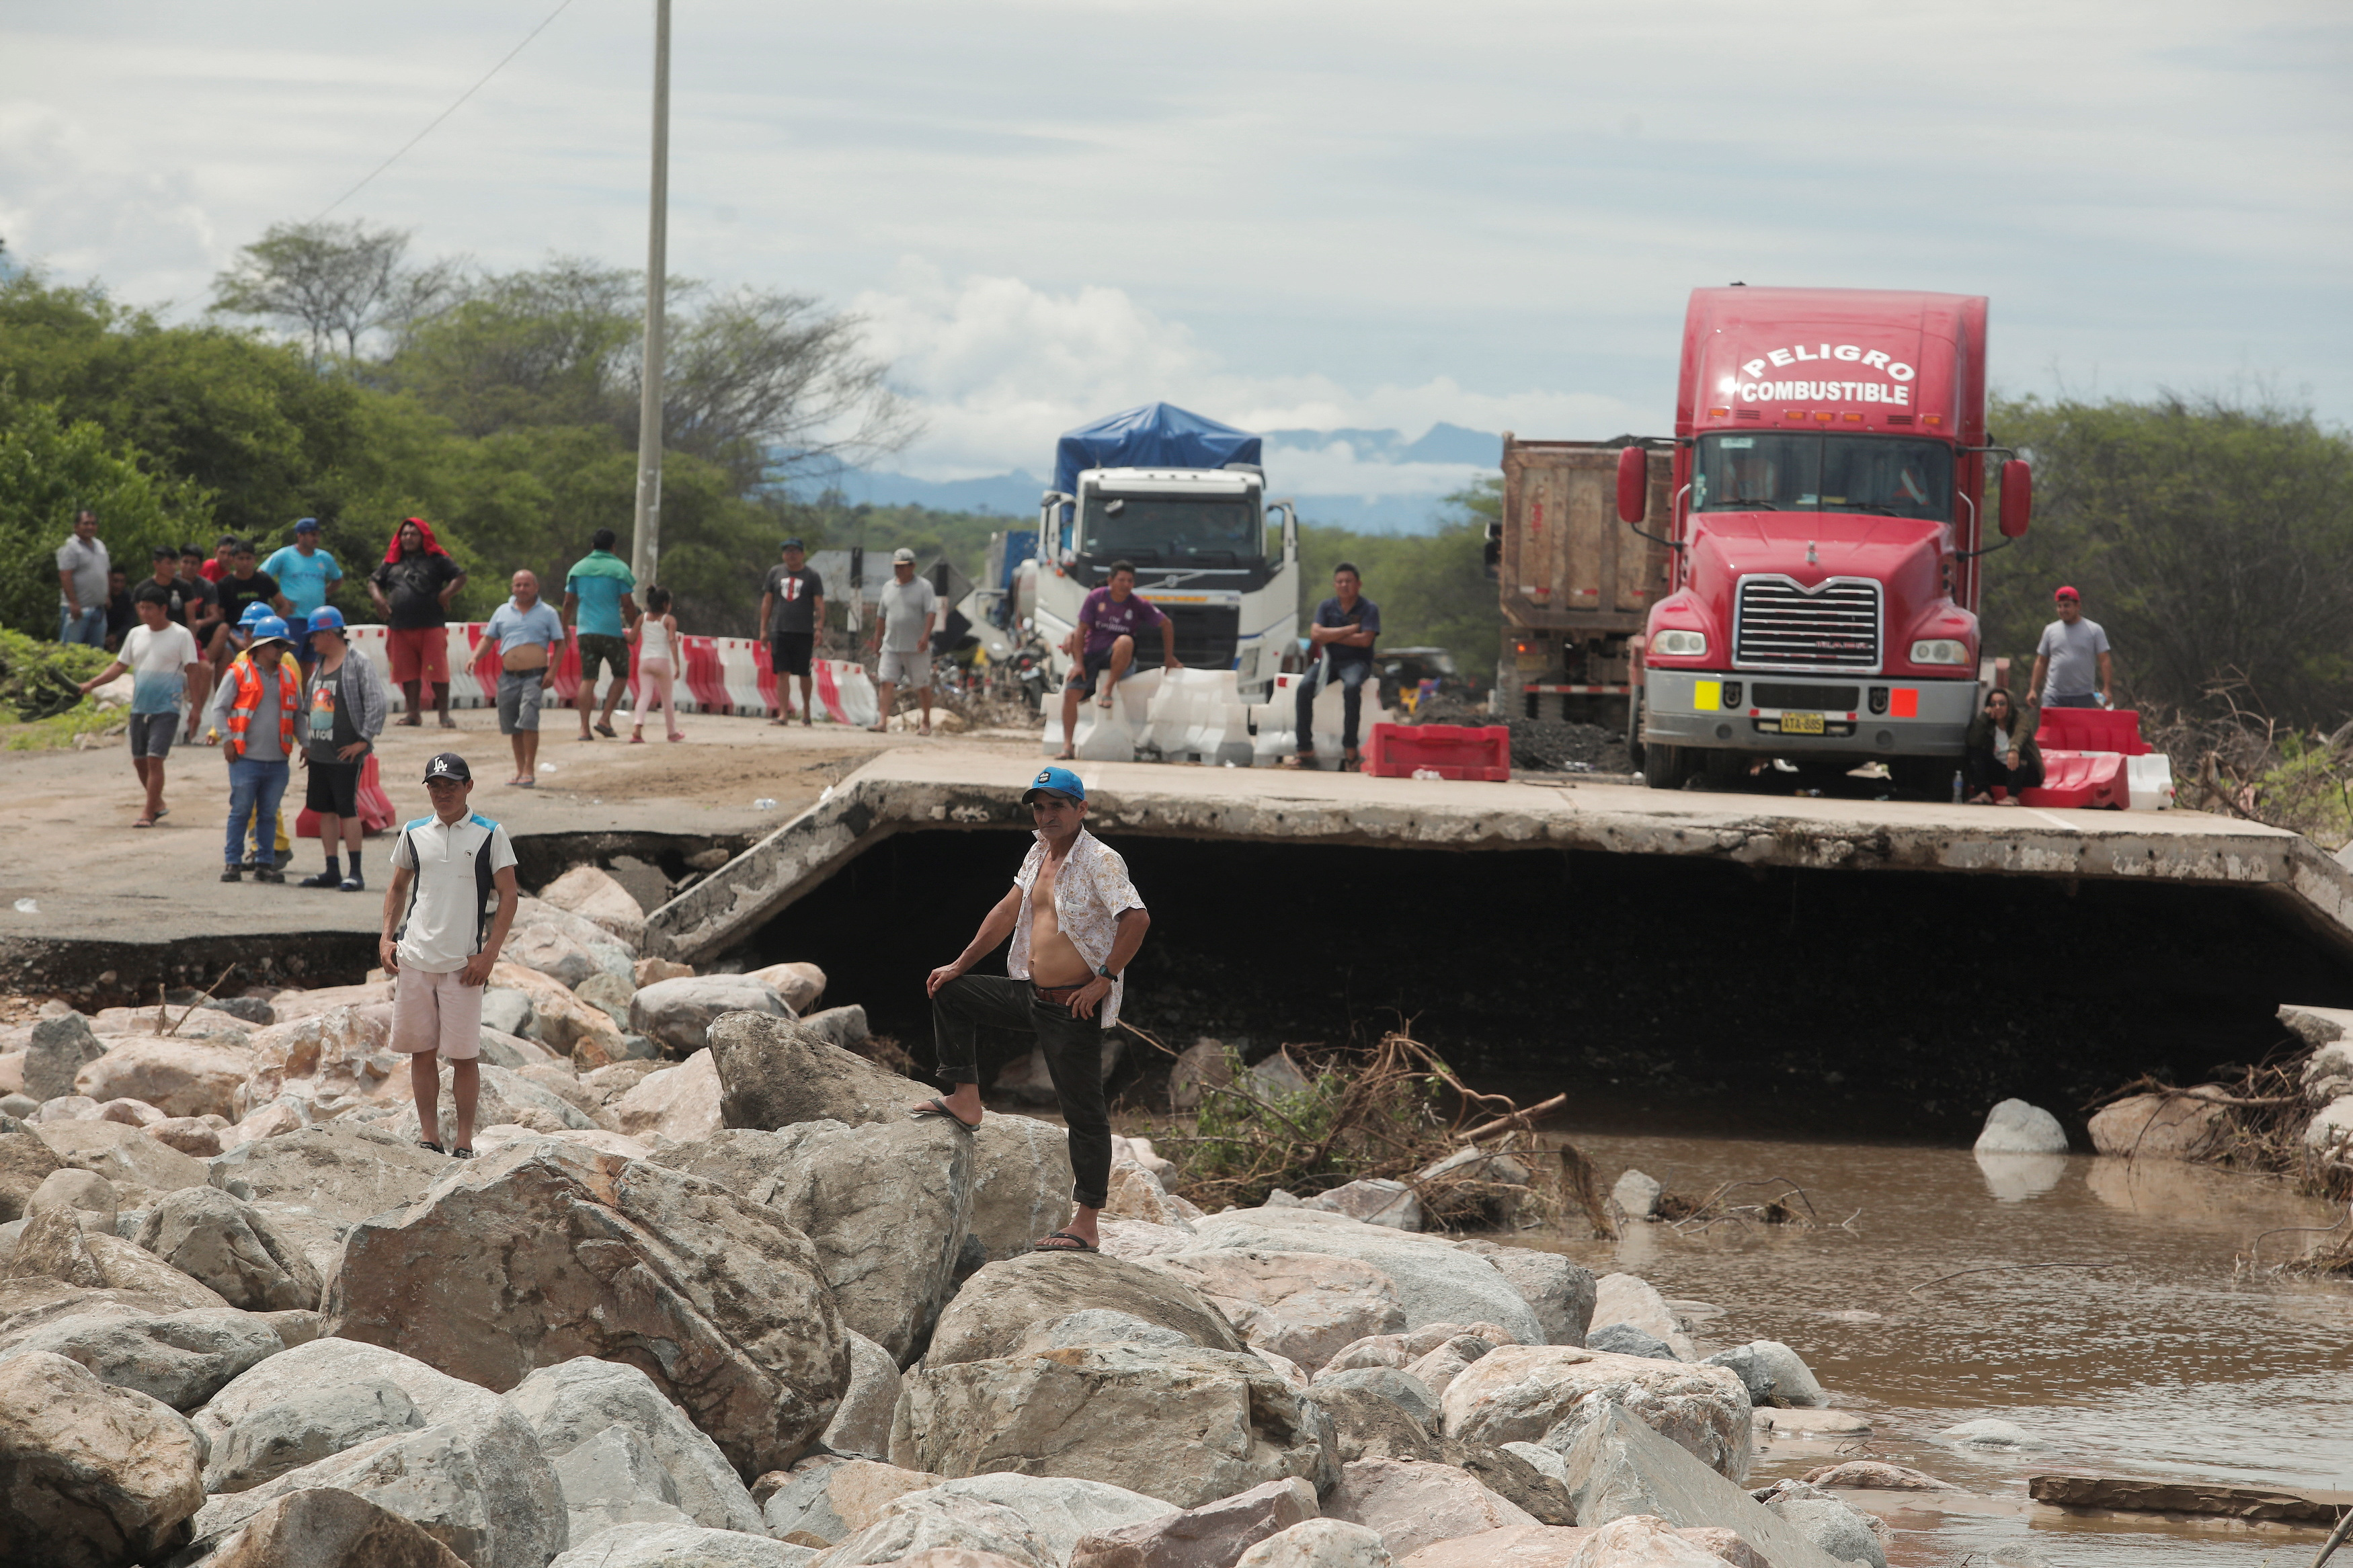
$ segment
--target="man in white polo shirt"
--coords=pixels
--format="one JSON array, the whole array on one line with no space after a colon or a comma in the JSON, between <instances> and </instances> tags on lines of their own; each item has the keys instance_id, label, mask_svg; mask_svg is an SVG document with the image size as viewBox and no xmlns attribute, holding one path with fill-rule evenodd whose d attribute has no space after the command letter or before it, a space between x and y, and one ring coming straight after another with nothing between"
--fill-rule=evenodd
<instances>
[{"instance_id":1,"label":"man in white polo shirt","mask_svg":"<svg viewBox=\"0 0 2353 1568\"><path fill-rule=\"evenodd\" d=\"M411 1057L411 1078L422 1146L438 1152L438 1059L449 1059L458 1126L450 1153L470 1159L479 1093L480 1025L483 989L519 907L514 853L502 827L468 808L473 777L463 757L444 752L429 760L424 779L435 813L406 824L391 855L393 876L386 894L379 947L381 964L396 976L391 1047Z\"/></svg>"}]
</instances>

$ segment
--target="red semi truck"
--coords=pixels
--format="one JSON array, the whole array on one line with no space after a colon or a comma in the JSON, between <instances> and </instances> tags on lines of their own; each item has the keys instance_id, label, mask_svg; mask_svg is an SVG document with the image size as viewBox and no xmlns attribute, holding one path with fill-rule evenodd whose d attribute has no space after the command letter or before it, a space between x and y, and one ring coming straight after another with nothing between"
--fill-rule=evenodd
<instances>
[{"instance_id":1,"label":"red semi truck","mask_svg":"<svg viewBox=\"0 0 2353 1568\"><path fill-rule=\"evenodd\" d=\"M2026 532L2031 500L2028 466L1989 440L1985 426L1987 300L1981 297L1886 291L1734 287L1693 291L1683 342L1669 496L1662 519L1652 509L1646 451L1630 446L1620 456L1617 500L1620 520L1671 551L1671 589L1650 607L1635 661L1631 735L1648 784L1659 789L1744 779L1761 758L1840 770L1879 760L1903 789L1943 794L1980 700L1978 622L1983 556ZM1998 543L1984 544L1985 458L2001 453Z\"/></svg>"}]
</instances>

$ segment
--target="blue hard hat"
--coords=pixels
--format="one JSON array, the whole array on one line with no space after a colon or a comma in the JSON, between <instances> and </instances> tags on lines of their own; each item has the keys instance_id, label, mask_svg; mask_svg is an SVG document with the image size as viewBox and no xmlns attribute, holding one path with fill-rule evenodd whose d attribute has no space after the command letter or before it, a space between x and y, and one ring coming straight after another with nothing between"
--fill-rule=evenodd
<instances>
[{"instance_id":1,"label":"blue hard hat","mask_svg":"<svg viewBox=\"0 0 2353 1568\"><path fill-rule=\"evenodd\" d=\"M251 640L256 647L262 642L273 640L290 643L291 639L287 624L277 616L266 613L251 623Z\"/></svg>"},{"instance_id":2,"label":"blue hard hat","mask_svg":"<svg viewBox=\"0 0 2353 1568\"><path fill-rule=\"evenodd\" d=\"M1048 765L1039 773L1021 799L1027 805L1034 795L1042 791L1050 791L1082 803L1086 799L1085 786L1075 773L1066 768Z\"/></svg>"},{"instance_id":3,"label":"blue hard hat","mask_svg":"<svg viewBox=\"0 0 2353 1568\"><path fill-rule=\"evenodd\" d=\"M341 633L345 629L345 620L341 611L331 605L318 608L311 612L308 619L308 629L312 632L324 630Z\"/></svg>"},{"instance_id":4,"label":"blue hard hat","mask_svg":"<svg viewBox=\"0 0 2353 1568\"><path fill-rule=\"evenodd\" d=\"M248 604L239 619L238 626L249 627L263 618L269 616L274 613L266 600L256 600Z\"/></svg>"}]
</instances>

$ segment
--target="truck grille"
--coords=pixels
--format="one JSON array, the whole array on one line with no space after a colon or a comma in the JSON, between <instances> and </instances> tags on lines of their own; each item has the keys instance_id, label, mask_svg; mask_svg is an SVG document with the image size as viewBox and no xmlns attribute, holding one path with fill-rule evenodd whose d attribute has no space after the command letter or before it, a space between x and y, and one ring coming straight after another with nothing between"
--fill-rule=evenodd
<instances>
[{"instance_id":1,"label":"truck grille","mask_svg":"<svg viewBox=\"0 0 2353 1568\"><path fill-rule=\"evenodd\" d=\"M1734 637L1734 661L1736 668L1875 671L1880 666L1880 586L1874 581L1849 578L1831 579L1810 593L1785 576L1759 576L1744 579L1739 584Z\"/></svg>"},{"instance_id":2,"label":"truck grille","mask_svg":"<svg viewBox=\"0 0 2353 1568\"><path fill-rule=\"evenodd\" d=\"M1238 653L1240 612L1237 606L1174 604L1159 606L1174 624L1176 656L1189 668L1216 669L1231 667ZM1138 635L1137 663L1141 666L1157 666L1160 655L1157 629Z\"/></svg>"}]
</instances>

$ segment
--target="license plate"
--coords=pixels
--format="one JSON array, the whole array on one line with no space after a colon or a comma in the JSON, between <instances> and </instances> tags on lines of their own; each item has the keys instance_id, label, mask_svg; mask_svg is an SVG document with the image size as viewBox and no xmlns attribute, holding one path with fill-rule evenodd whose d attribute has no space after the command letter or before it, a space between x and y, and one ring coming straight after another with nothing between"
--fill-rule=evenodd
<instances>
[{"instance_id":1,"label":"license plate","mask_svg":"<svg viewBox=\"0 0 2353 1568\"><path fill-rule=\"evenodd\" d=\"M1780 732L1787 734L1825 734L1824 714L1817 713L1795 713L1784 712L1780 719Z\"/></svg>"}]
</instances>

